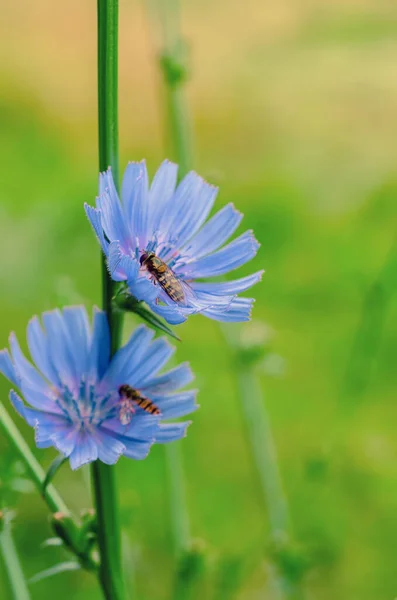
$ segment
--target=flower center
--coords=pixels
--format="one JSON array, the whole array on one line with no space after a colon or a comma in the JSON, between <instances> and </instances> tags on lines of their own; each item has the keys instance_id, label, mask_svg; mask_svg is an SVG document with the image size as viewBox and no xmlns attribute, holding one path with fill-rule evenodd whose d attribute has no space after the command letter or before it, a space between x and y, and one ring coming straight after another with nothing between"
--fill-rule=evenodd
<instances>
[{"instance_id":1,"label":"flower center","mask_svg":"<svg viewBox=\"0 0 397 600\"><path fill-rule=\"evenodd\" d=\"M97 396L95 385L89 383L82 379L78 390L72 391L65 385L58 389L54 389L54 401L68 419L73 423L83 428L99 425L101 422L110 417L119 398L118 394L116 390L105 395Z\"/></svg>"}]
</instances>

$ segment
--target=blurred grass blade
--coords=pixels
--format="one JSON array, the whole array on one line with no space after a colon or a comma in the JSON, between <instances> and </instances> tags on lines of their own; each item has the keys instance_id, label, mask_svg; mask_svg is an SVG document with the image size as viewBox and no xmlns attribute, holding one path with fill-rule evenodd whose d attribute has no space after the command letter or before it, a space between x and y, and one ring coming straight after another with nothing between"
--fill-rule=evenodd
<instances>
[{"instance_id":1,"label":"blurred grass blade","mask_svg":"<svg viewBox=\"0 0 397 600\"><path fill-rule=\"evenodd\" d=\"M25 579L11 532L11 520L7 514L0 512L0 552L8 578L11 593L10 600L30 600L30 595L26 585Z\"/></svg>"},{"instance_id":2,"label":"blurred grass blade","mask_svg":"<svg viewBox=\"0 0 397 600\"><path fill-rule=\"evenodd\" d=\"M185 549L179 558L175 581L175 587L173 600L188 600L198 598L200 595L199 585L203 580L206 573L206 555L205 546L199 539L191 542L189 547Z\"/></svg>"},{"instance_id":3,"label":"blurred grass blade","mask_svg":"<svg viewBox=\"0 0 397 600\"><path fill-rule=\"evenodd\" d=\"M41 548L51 547L62 546L64 542L63 541L60 537L54 537L46 539L41 545Z\"/></svg>"},{"instance_id":4,"label":"blurred grass blade","mask_svg":"<svg viewBox=\"0 0 397 600\"><path fill-rule=\"evenodd\" d=\"M243 579L243 562L246 557L235 555L236 556L225 555L220 557L217 566L213 600L231 600L237 596Z\"/></svg>"},{"instance_id":5,"label":"blurred grass blade","mask_svg":"<svg viewBox=\"0 0 397 600\"><path fill-rule=\"evenodd\" d=\"M395 291L395 283L397 275L397 242L395 240L376 279L363 296L360 321L355 332L350 355L348 359L344 384L343 394L358 396L365 392L369 384L373 368L379 349L382 338L387 312L391 298Z\"/></svg>"},{"instance_id":6,"label":"blurred grass blade","mask_svg":"<svg viewBox=\"0 0 397 600\"><path fill-rule=\"evenodd\" d=\"M68 562L63 562L48 569L42 571L38 573L27 581L30 584L36 583L43 580L67 571L72 571L79 570L81 567L79 563L75 561L66 561Z\"/></svg>"},{"instance_id":7,"label":"blurred grass blade","mask_svg":"<svg viewBox=\"0 0 397 600\"><path fill-rule=\"evenodd\" d=\"M42 494L45 494L47 486L51 483L55 475L60 468L68 459L63 454L59 454L53 461L50 466L45 476L42 486Z\"/></svg>"}]
</instances>

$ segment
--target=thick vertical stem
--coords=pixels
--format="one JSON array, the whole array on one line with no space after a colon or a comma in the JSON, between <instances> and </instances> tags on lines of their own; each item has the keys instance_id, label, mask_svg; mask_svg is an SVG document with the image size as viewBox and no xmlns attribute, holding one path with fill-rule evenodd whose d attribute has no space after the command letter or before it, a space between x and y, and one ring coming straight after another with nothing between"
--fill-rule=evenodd
<instances>
[{"instance_id":1,"label":"thick vertical stem","mask_svg":"<svg viewBox=\"0 0 397 600\"><path fill-rule=\"evenodd\" d=\"M104 172L110 165L112 169L115 185L118 186L119 169L118 148L118 0L98 0L97 8L98 12L98 119L99 141L99 170ZM91 471L98 524L98 540L100 555L100 567L99 576L106 600L121 600L125 597L121 565L121 543L115 481L115 468L98 461L93 462ZM122 314L114 311L112 307L112 301L114 285L109 276L102 257L103 288L103 307L107 314L110 329L112 353L115 353L121 342L122 328Z\"/></svg>"}]
</instances>

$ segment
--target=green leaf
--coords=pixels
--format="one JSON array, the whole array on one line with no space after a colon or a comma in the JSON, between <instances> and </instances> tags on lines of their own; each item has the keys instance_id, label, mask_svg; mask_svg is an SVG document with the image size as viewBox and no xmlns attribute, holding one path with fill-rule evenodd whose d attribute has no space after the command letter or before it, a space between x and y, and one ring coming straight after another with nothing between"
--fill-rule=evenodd
<instances>
[{"instance_id":1,"label":"green leaf","mask_svg":"<svg viewBox=\"0 0 397 600\"><path fill-rule=\"evenodd\" d=\"M63 572L70 571L79 570L81 567L79 563L74 561L66 561L68 562L63 562L48 569L42 571L38 573L27 581L29 584L36 583L44 579L54 576Z\"/></svg>"},{"instance_id":2,"label":"green leaf","mask_svg":"<svg viewBox=\"0 0 397 600\"><path fill-rule=\"evenodd\" d=\"M114 297L114 303L117 308L125 311L135 313L148 323L153 328L161 331L165 333L176 340L181 341L181 339L166 325L164 321L149 309L147 307L143 302L139 301L135 298L123 287L119 289L119 290Z\"/></svg>"},{"instance_id":3,"label":"green leaf","mask_svg":"<svg viewBox=\"0 0 397 600\"><path fill-rule=\"evenodd\" d=\"M42 486L42 494L44 495L47 487L51 482L59 468L60 468L67 459L63 454L59 454L54 460L51 464L45 476Z\"/></svg>"},{"instance_id":4,"label":"green leaf","mask_svg":"<svg viewBox=\"0 0 397 600\"><path fill-rule=\"evenodd\" d=\"M181 341L181 338L174 333L172 329L167 326L162 319L161 319L147 308L140 302L139 305L135 308L134 312L147 322L151 327L159 330L165 333L176 340Z\"/></svg>"}]
</instances>

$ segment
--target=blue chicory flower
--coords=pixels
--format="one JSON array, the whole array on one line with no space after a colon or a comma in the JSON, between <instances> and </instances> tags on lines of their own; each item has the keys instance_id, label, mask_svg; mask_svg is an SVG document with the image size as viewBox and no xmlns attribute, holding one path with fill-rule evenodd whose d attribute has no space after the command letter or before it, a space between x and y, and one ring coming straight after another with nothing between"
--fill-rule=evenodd
<instances>
[{"instance_id":1,"label":"blue chicory flower","mask_svg":"<svg viewBox=\"0 0 397 600\"><path fill-rule=\"evenodd\" d=\"M10 335L11 357L7 349L0 352L0 371L22 392L27 405L15 391L10 391L10 399L17 412L35 429L36 445L41 448L54 446L69 459L72 470L97 459L107 464L114 464L121 455L136 459L145 459L153 442L165 443L179 439L185 435L189 422L162 423L162 420L186 415L197 409L195 390L175 392L192 381L193 376L188 364L183 364L163 374L158 374L174 352L174 348L163 338L152 339L155 332L142 325L136 329L126 344L110 360L110 342L108 322L104 312L94 309L92 330L84 307L76 306L42 313L43 329L37 316L32 318L27 329L28 346L36 367L22 353L15 334ZM149 414L135 402L130 404L128 413L123 412L129 399L120 396L120 386L131 386L142 400L149 399L160 414Z\"/></svg>"},{"instance_id":2,"label":"blue chicory flower","mask_svg":"<svg viewBox=\"0 0 397 600\"><path fill-rule=\"evenodd\" d=\"M145 301L152 310L172 324L182 323L191 314L199 312L217 321L249 321L253 299L237 297L260 280L263 270L234 281L216 282L202 282L197 280L223 275L246 263L256 255L259 245L251 231L247 231L225 246L224 245L240 224L243 215L230 203L206 221L216 198L217 188L209 184L194 172L188 173L177 186L177 165L166 160L162 163L149 187L146 165L144 161L128 163L122 183L122 204L117 193L110 168L100 175L99 196L96 201L96 209L85 203L85 210L108 261L108 268L114 281L127 281L130 292L136 299ZM159 277L150 268L150 259L159 259L167 274Z\"/></svg>"}]
</instances>

